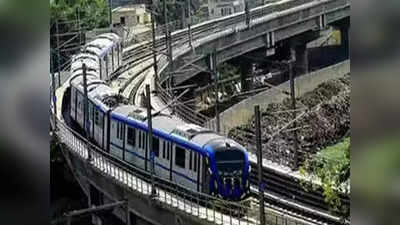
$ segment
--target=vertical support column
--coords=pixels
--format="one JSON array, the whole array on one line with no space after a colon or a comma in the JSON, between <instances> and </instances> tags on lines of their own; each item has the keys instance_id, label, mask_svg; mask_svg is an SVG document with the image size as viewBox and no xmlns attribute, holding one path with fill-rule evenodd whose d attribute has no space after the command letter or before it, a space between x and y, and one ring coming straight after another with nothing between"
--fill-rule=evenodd
<instances>
[{"instance_id":1,"label":"vertical support column","mask_svg":"<svg viewBox=\"0 0 400 225\"><path fill-rule=\"evenodd\" d=\"M218 84L219 80L219 75L217 69L217 56L216 49L214 49L211 55L211 63L210 61L212 76L214 77L215 87L215 107L216 125L216 130L218 134L220 131L220 124L219 105L219 88Z\"/></svg>"},{"instance_id":2,"label":"vertical support column","mask_svg":"<svg viewBox=\"0 0 400 225\"><path fill-rule=\"evenodd\" d=\"M262 179L262 169L263 165L262 160L262 154L261 133L261 121L260 108L257 104L254 108L255 116L256 136L257 159L258 171L258 176L259 196L259 203L260 209L259 207L260 215L260 225L265 225L265 220L264 193L264 189Z\"/></svg>"},{"instance_id":3,"label":"vertical support column","mask_svg":"<svg viewBox=\"0 0 400 225\"><path fill-rule=\"evenodd\" d=\"M349 47L349 26L344 25L346 26L342 26L340 27L341 41L341 46L344 50L345 48L347 52L346 53L348 57Z\"/></svg>"},{"instance_id":4,"label":"vertical support column","mask_svg":"<svg viewBox=\"0 0 400 225\"><path fill-rule=\"evenodd\" d=\"M307 44L305 43L306 44L302 44L295 47L295 60L296 58L295 66L296 76L307 74L309 71L309 66L308 55Z\"/></svg>"},{"instance_id":5,"label":"vertical support column","mask_svg":"<svg viewBox=\"0 0 400 225\"><path fill-rule=\"evenodd\" d=\"M249 81L247 80L250 74L251 76L252 74L252 67L251 63L249 63L245 62L247 63L242 63L240 64L240 68L241 78L240 76L241 82L241 92L245 92L249 90Z\"/></svg>"}]
</instances>

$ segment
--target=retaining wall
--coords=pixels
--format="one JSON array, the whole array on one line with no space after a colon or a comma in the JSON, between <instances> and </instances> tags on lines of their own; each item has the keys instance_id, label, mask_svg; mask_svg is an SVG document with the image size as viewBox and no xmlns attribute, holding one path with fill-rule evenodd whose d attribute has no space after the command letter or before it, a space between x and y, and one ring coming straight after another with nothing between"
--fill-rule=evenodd
<instances>
[{"instance_id":1,"label":"retaining wall","mask_svg":"<svg viewBox=\"0 0 400 225\"><path fill-rule=\"evenodd\" d=\"M221 132L225 135L234 127L246 124L254 114L254 106L259 104L261 109L265 109L270 103L279 103L289 96L285 95L281 90L290 91L289 81L277 86L277 89L270 89L248 98L234 105L220 114L221 128ZM348 60L342 62L308 74L295 78L296 96L299 96L316 88L320 84L329 80L341 77L350 72L350 61Z\"/></svg>"}]
</instances>

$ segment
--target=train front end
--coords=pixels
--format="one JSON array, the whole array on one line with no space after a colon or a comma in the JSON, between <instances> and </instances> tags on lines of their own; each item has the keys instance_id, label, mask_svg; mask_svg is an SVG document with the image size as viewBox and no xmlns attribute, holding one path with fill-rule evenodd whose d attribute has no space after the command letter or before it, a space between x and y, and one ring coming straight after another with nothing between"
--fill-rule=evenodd
<instances>
[{"instance_id":1,"label":"train front end","mask_svg":"<svg viewBox=\"0 0 400 225\"><path fill-rule=\"evenodd\" d=\"M237 143L229 139L222 140L224 141L219 140L209 144L209 146L212 150L213 153L210 158L211 164L211 169L214 175L210 183L212 191L222 198L227 200L238 201L245 199L248 195L250 190L249 185L249 173L250 167L247 152L245 148Z\"/></svg>"}]
</instances>

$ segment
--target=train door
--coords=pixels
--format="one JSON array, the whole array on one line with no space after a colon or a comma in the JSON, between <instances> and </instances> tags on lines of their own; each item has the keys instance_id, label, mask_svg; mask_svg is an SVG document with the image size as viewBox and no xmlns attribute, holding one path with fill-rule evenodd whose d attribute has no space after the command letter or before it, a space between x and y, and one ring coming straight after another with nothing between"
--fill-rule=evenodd
<instances>
[{"instance_id":1,"label":"train door","mask_svg":"<svg viewBox=\"0 0 400 225\"><path fill-rule=\"evenodd\" d=\"M117 44L117 69L120 65L120 46L121 45Z\"/></svg>"},{"instance_id":2,"label":"train door","mask_svg":"<svg viewBox=\"0 0 400 225\"><path fill-rule=\"evenodd\" d=\"M174 170L173 177L175 182L184 186L189 187L190 187L192 182L190 180L188 174L188 159L189 151L182 147L174 144L175 150L174 148L175 155L174 153L175 159L173 165L174 166Z\"/></svg>"},{"instance_id":3,"label":"train door","mask_svg":"<svg viewBox=\"0 0 400 225\"><path fill-rule=\"evenodd\" d=\"M84 129L84 121L83 104L84 106L83 100L83 96L78 90L76 93L77 101L76 110L77 114L76 116L76 120L82 129L83 127Z\"/></svg>"},{"instance_id":4,"label":"train door","mask_svg":"<svg viewBox=\"0 0 400 225\"><path fill-rule=\"evenodd\" d=\"M104 59L105 69L105 77L103 78L108 78L109 70L109 65L108 67L109 61L108 63L109 59L108 61L108 55L105 55Z\"/></svg>"},{"instance_id":5,"label":"train door","mask_svg":"<svg viewBox=\"0 0 400 225\"><path fill-rule=\"evenodd\" d=\"M169 150L170 143L165 140L160 139L160 155L159 160L161 165L162 164L164 168L169 168L167 169L160 168L160 172L162 177L166 179L170 179L170 148Z\"/></svg>"},{"instance_id":6,"label":"train door","mask_svg":"<svg viewBox=\"0 0 400 225\"><path fill-rule=\"evenodd\" d=\"M190 182L190 187L197 190L197 186L198 180L197 181L198 169L198 160L199 154L195 151L189 150L188 165L187 175L188 175L192 182Z\"/></svg>"},{"instance_id":7,"label":"train door","mask_svg":"<svg viewBox=\"0 0 400 225\"><path fill-rule=\"evenodd\" d=\"M100 79L102 79L103 73L103 64L101 59L99 59L99 69Z\"/></svg>"},{"instance_id":8,"label":"train door","mask_svg":"<svg viewBox=\"0 0 400 225\"><path fill-rule=\"evenodd\" d=\"M209 168L209 161L207 157L208 156L203 156L205 157L202 157L201 163L202 185L202 192L205 193L210 194L210 186L211 176Z\"/></svg>"},{"instance_id":9,"label":"train door","mask_svg":"<svg viewBox=\"0 0 400 225\"><path fill-rule=\"evenodd\" d=\"M114 52L114 45L111 49L111 59L112 63L111 67L112 65L111 69L112 67L111 74L114 70L115 72L115 66L114 68L115 64L115 59L114 54L115 50Z\"/></svg>"},{"instance_id":10,"label":"train door","mask_svg":"<svg viewBox=\"0 0 400 225\"><path fill-rule=\"evenodd\" d=\"M88 125L87 128L88 126L89 136L91 138L93 138L94 126L93 127L94 123L93 119L94 115L93 115L94 113L93 108L94 106L92 102L90 100L89 102L89 110L88 117L89 117L88 121Z\"/></svg>"},{"instance_id":11,"label":"train door","mask_svg":"<svg viewBox=\"0 0 400 225\"><path fill-rule=\"evenodd\" d=\"M104 119L104 115L99 109L95 109L95 113L94 117L95 123L94 138L96 142L97 142L99 146L103 146L103 137Z\"/></svg>"}]
</instances>

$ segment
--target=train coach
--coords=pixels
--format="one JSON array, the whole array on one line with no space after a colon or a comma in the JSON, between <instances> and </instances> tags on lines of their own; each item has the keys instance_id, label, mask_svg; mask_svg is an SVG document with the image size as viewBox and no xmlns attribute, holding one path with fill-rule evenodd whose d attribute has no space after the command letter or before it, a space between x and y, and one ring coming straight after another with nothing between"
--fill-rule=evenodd
<instances>
[{"instance_id":1,"label":"train coach","mask_svg":"<svg viewBox=\"0 0 400 225\"><path fill-rule=\"evenodd\" d=\"M122 103L117 91L107 86L100 74L102 70L102 57L110 52L110 46L119 46L117 37L115 43L109 42L94 52L85 47L85 51L73 57L71 68L73 75L70 80L69 117L100 147L115 157L143 170L150 171L153 160L155 164L155 175L159 177L184 186L194 191L215 195L222 198L235 201L244 199L249 192L249 173L250 167L246 149L234 141L194 124L188 124L178 119L153 111L152 125L152 145L150 149L148 138L147 113L146 109L136 106ZM84 103L85 102L82 69L84 63L87 67L86 71L88 99L88 115L86 121L84 115L85 110ZM87 45L92 47L94 43L100 43L97 39Z\"/></svg>"}]
</instances>

